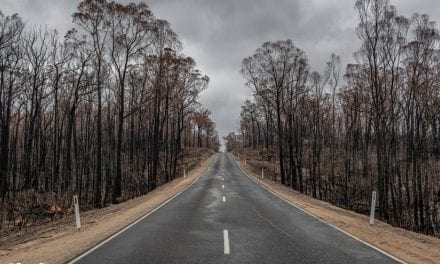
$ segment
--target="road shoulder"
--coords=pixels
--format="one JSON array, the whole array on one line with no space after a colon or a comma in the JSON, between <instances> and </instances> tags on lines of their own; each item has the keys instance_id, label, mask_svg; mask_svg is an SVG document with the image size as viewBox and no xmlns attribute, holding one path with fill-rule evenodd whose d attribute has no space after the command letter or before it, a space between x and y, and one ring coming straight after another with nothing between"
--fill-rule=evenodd
<instances>
[{"instance_id":1,"label":"road shoulder","mask_svg":"<svg viewBox=\"0 0 440 264\"><path fill-rule=\"evenodd\" d=\"M368 216L360 214L334 206L329 203L315 199L297 192L286 186L284 186L269 179L262 179L261 176L253 172L249 164L246 164L234 157L243 172L249 177L265 188L274 193L283 199L293 204L309 214L322 220L342 230L358 239L367 243L395 257L408 263L438 263L440 256L440 239L416 233L392 226L383 222L376 220L374 226L370 226Z\"/></svg>"}]
</instances>

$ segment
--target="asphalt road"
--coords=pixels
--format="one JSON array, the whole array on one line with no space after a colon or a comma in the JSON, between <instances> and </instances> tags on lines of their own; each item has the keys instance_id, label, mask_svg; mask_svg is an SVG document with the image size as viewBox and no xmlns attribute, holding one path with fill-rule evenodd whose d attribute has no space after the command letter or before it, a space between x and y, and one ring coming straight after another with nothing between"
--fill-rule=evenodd
<instances>
[{"instance_id":1,"label":"asphalt road","mask_svg":"<svg viewBox=\"0 0 440 264\"><path fill-rule=\"evenodd\" d=\"M75 263L230 263L395 263L392 259L314 218L278 198L258 185L242 173L231 154L220 153L211 164L208 171L193 185L161 208L106 243L77 259Z\"/></svg>"}]
</instances>

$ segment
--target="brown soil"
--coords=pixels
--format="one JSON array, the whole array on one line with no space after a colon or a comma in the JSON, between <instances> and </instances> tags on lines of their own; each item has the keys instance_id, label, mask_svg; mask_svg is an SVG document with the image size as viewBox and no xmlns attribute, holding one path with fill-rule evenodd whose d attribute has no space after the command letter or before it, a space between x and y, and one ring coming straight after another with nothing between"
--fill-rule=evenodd
<instances>
[{"instance_id":1,"label":"brown soil","mask_svg":"<svg viewBox=\"0 0 440 264\"><path fill-rule=\"evenodd\" d=\"M440 239L425 235L394 227L377 219L372 227L369 223L369 217L355 212L343 209L322 201L309 197L297 192L286 186L284 186L269 179L261 179L261 175L255 173L249 162L245 165L243 161L238 161L239 165L246 174L254 179L260 184L283 198L315 216L351 234L359 239L364 241L408 263L440 263Z\"/></svg>"},{"instance_id":2,"label":"brown soil","mask_svg":"<svg viewBox=\"0 0 440 264\"><path fill-rule=\"evenodd\" d=\"M167 184L163 185L143 196L115 205L111 205L102 209L88 211L81 214L81 219L82 227L80 231L76 230L74 215L70 215L61 220L37 227L32 233L28 231L24 234L14 234L0 240L0 263L64 263L105 239L156 208L173 196L191 184L199 178L207 168L215 156L212 156L187 173L186 179L180 177Z\"/></svg>"}]
</instances>

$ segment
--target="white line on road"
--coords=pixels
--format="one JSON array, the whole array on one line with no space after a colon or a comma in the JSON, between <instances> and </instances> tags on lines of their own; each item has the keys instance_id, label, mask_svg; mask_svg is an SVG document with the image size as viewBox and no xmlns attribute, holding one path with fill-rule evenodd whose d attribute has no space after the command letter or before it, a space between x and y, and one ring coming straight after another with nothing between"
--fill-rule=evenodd
<instances>
[{"instance_id":1,"label":"white line on road","mask_svg":"<svg viewBox=\"0 0 440 264\"><path fill-rule=\"evenodd\" d=\"M224 181L224 178L221 179Z\"/></svg>"},{"instance_id":2,"label":"white line on road","mask_svg":"<svg viewBox=\"0 0 440 264\"><path fill-rule=\"evenodd\" d=\"M222 185L222 188L224 188L224 185Z\"/></svg>"},{"instance_id":3,"label":"white line on road","mask_svg":"<svg viewBox=\"0 0 440 264\"><path fill-rule=\"evenodd\" d=\"M251 176L244 172L242 168L238 165L242 173L262 188L271 193L275 196L303 212L320 221L324 223L352 238L374 249L400 263L406 264L406 262L398 258L367 242L332 224L328 222L314 214L309 212L278 194L271 190L267 187L265 185L261 184L255 179Z\"/></svg>"},{"instance_id":4,"label":"white line on road","mask_svg":"<svg viewBox=\"0 0 440 264\"><path fill-rule=\"evenodd\" d=\"M226 198L225 200L225 196L223 196L223 202L225 202Z\"/></svg>"},{"instance_id":5,"label":"white line on road","mask_svg":"<svg viewBox=\"0 0 440 264\"><path fill-rule=\"evenodd\" d=\"M224 254L226 255L230 254L230 248L229 239L228 230L224 229L226 230L223 230L224 244Z\"/></svg>"},{"instance_id":6,"label":"white line on road","mask_svg":"<svg viewBox=\"0 0 440 264\"><path fill-rule=\"evenodd\" d=\"M215 160L208 165L209 166L207 170L196 178L191 184L187 186L182 190L177 193L165 201L163 202L152 210L139 218L127 226L112 235L80 255L69 261L68 264L73 264L77 262L92 252L108 242L121 234L135 225L161 208L167 204L182 193L188 189L192 186L211 169L211 167Z\"/></svg>"}]
</instances>

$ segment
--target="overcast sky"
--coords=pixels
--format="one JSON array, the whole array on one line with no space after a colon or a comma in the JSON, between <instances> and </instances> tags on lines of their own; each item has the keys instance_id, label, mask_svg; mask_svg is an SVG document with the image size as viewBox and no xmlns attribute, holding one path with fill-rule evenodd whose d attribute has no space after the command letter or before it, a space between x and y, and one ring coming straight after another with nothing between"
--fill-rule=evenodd
<instances>
[{"instance_id":1,"label":"overcast sky","mask_svg":"<svg viewBox=\"0 0 440 264\"><path fill-rule=\"evenodd\" d=\"M352 54L361 46L354 31L357 24L357 15L354 9L354 0L183 0L145 0L157 18L168 20L183 42L185 54L194 58L202 71L210 77L210 84L208 89L202 93L200 100L205 108L211 109L220 137L237 129L241 104L245 99L250 98L251 94L239 72L242 59L250 55L266 40L290 39L300 48L306 52L313 70L321 71L332 52L341 56L343 66L354 61ZM71 16L80 0L0 0L0 10L8 15L18 13L29 24L46 24L64 34L72 25ZM398 12L403 15L409 16L414 12L429 14L434 21L440 21L440 0L390 0L391 4L396 5Z\"/></svg>"}]
</instances>

